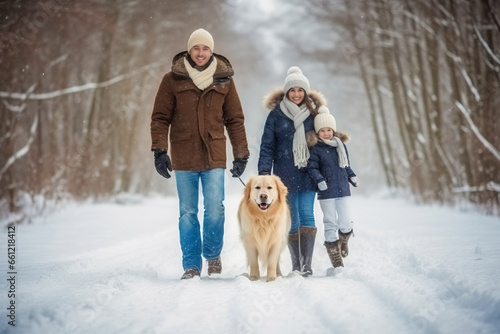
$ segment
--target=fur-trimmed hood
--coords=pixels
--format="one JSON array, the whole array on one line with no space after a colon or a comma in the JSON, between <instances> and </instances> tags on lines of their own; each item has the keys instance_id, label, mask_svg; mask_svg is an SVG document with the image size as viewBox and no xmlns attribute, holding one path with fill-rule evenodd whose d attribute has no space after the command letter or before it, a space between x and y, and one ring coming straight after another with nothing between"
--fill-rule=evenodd
<instances>
[{"instance_id":1,"label":"fur-trimmed hood","mask_svg":"<svg viewBox=\"0 0 500 334\"><path fill-rule=\"evenodd\" d=\"M234 71L231 64L228 59L221 55L214 53L213 52L213 56L217 59L217 66L214 75L214 79L221 78L225 78L230 77L234 75ZM189 75L186 68L185 69L184 59L188 53L187 51L183 51L174 56L171 69L174 74L186 77L189 77Z\"/></svg>"},{"instance_id":2,"label":"fur-trimmed hood","mask_svg":"<svg viewBox=\"0 0 500 334\"><path fill-rule=\"evenodd\" d=\"M263 104L267 111L270 111L277 107L283 99L285 95L283 88L277 88L272 91L263 98ZM323 94L314 90L312 90L307 94L314 104L316 112L318 108L323 105L327 105L327 101Z\"/></svg>"}]
</instances>

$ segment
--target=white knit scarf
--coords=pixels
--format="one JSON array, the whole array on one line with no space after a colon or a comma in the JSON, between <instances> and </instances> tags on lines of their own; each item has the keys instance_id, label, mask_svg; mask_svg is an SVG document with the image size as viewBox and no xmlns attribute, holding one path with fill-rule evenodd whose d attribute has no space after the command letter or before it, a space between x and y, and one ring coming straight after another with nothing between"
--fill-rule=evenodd
<instances>
[{"instance_id":1,"label":"white knit scarf","mask_svg":"<svg viewBox=\"0 0 500 334\"><path fill-rule=\"evenodd\" d=\"M195 85L201 90L203 90L210 86L213 82L213 76L215 72L217 64L217 60L214 56L212 63L203 71L199 71L191 66L188 60L184 57L184 63L190 77Z\"/></svg>"},{"instance_id":2,"label":"white knit scarf","mask_svg":"<svg viewBox=\"0 0 500 334\"><path fill-rule=\"evenodd\" d=\"M332 140L328 140L320 138L320 140L329 145L337 148L337 152L339 157L339 167L341 168L345 168L349 166L349 162L348 160L346 151L344 146L341 140L337 137L333 137L333 139Z\"/></svg>"},{"instance_id":3,"label":"white knit scarf","mask_svg":"<svg viewBox=\"0 0 500 334\"><path fill-rule=\"evenodd\" d=\"M302 123L311 115L309 110L305 104L301 107L289 100L288 98L284 97L280 104L280 107L284 114L294 122L295 131L293 139L293 143L294 165L299 168L306 167L310 155L306 140L304 124Z\"/></svg>"}]
</instances>

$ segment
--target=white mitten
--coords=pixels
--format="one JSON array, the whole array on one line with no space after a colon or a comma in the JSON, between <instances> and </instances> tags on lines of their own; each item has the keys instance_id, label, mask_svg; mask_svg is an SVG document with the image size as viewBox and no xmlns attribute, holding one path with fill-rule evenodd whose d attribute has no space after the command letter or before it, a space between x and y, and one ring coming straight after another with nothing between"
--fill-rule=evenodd
<instances>
[{"instance_id":1,"label":"white mitten","mask_svg":"<svg viewBox=\"0 0 500 334\"><path fill-rule=\"evenodd\" d=\"M324 191L328 189L328 187L326 183L326 181L322 181L318 183L318 188L320 191Z\"/></svg>"},{"instance_id":2,"label":"white mitten","mask_svg":"<svg viewBox=\"0 0 500 334\"><path fill-rule=\"evenodd\" d=\"M359 186L358 185L358 179L355 175L354 177L349 178L349 182L355 187Z\"/></svg>"}]
</instances>

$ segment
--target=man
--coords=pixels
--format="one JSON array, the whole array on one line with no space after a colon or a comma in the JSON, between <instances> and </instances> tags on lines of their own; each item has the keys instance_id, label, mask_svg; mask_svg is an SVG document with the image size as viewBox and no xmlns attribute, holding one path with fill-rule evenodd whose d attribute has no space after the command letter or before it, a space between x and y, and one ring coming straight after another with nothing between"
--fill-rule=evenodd
<instances>
[{"instance_id":1,"label":"man","mask_svg":"<svg viewBox=\"0 0 500 334\"><path fill-rule=\"evenodd\" d=\"M198 29L191 34L187 44L187 50L176 55L173 60L171 71L164 76L156 96L151 123L152 149L154 153L155 166L159 174L168 179L172 170L175 172L180 212L179 222L180 242L183 255L182 263L185 271L181 279L189 279L200 275L202 267L202 255L208 262L208 275L221 273L222 267L220 255L223 244L224 222L224 174L226 166L226 137L223 129L226 128L233 150L234 161L231 171L233 177L239 177L245 169L249 155L242 109L232 76L234 72L230 63L225 57L213 53L215 43L210 33L203 29ZM204 207L203 230L203 238L198 219L198 197L201 180ZM169 148L169 135L171 160L167 152Z\"/></svg>"}]
</instances>

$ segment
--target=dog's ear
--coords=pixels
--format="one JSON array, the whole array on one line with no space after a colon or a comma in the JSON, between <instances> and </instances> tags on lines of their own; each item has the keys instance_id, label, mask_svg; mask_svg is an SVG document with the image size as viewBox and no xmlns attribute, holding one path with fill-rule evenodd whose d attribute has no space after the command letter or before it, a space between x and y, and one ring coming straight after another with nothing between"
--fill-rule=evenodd
<instances>
[{"instance_id":1,"label":"dog's ear","mask_svg":"<svg viewBox=\"0 0 500 334\"><path fill-rule=\"evenodd\" d=\"M283 202L286 202L286 197L288 193L288 189L287 188L283 183L279 177L275 176L275 180L278 191L279 196L279 200Z\"/></svg>"},{"instance_id":2,"label":"dog's ear","mask_svg":"<svg viewBox=\"0 0 500 334\"><path fill-rule=\"evenodd\" d=\"M249 200L250 198L251 189L253 188L253 185L255 177L251 177L248 181L244 189L244 196L245 200Z\"/></svg>"}]
</instances>

